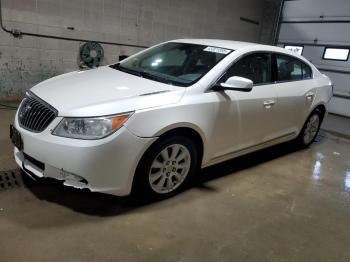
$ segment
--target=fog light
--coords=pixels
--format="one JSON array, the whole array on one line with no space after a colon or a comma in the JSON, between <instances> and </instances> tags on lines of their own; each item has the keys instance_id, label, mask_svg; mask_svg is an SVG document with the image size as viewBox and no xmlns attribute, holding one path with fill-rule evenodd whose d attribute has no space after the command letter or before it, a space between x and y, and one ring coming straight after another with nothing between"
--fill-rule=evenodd
<instances>
[{"instance_id":1,"label":"fog light","mask_svg":"<svg viewBox=\"0 0 350 262\"><path fill-rule=\"evenodd\" d=\"M60 172L60 174L62 178L62 180L75 181L80 182L86 184L87 184L87 180L75 174L69 172L63 169L61 169Z\"/></svg>"}]
</instances>

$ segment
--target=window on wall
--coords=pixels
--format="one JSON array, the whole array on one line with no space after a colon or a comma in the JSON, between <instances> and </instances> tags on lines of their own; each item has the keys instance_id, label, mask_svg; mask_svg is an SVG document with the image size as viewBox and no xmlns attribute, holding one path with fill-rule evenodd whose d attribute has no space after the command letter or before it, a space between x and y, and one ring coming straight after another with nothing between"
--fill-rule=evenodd
<instances>
[{"instance_id":1,"label":"window on wall","mask_svg":"<svg viewBox=\"0 0 350 262\"><path fill-rule=\"evenodd\" d=\"M345 48L330 48L326 47L324 51L323 58L324 59L329 60L346 61L348 60L349 54L349 49Z\"/></svg>"},{"instance_id":2,"label":"window on wall","mask_svg":"<svg viewBox=\"0 0 350 262\"><path fill-rule=\"evenodd\" d=\"M266 53L253 53L255 54L248 55L244 57L237 62L230 68L229 68L224 77L224 80L226 80L230 77L234 76L238 76L246 78L252 80L254 84L261 84L270 83L271 81L270 55Z\"/></svg>"},{"instance_id":3,"label":"window on wall","mask_svg":"<svg viewBox=\"0 0 350 262\"><path fill-rule=\"evenodd\" d=\"M305 47L301 46L289 45L285 45L284 48L291 51L296 53L300 55L302 55L303 49Z\"/></svg>"}]
</instances>

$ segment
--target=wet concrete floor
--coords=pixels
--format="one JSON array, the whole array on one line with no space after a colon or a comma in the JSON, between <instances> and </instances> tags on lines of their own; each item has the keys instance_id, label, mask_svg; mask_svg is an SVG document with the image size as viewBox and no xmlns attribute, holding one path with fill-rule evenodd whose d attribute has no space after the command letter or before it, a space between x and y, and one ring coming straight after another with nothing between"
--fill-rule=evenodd
<instances>
[{"instance_id":1,"label":"wet concrete floor","mask_svg":"<svg viewBox=\"0 0 350 262\"><path fill-rule=\"evenodd\" d=\"M49 181L37 184L29 183L22 185L21 176L12 158L12 147L8 139L8 126L14 115L14 111L0 111L0 172L13 173L12 181L16 180L19 184L0 189L0 261L195 261L350 261L350 142L322 133L310 148L296 151L287 144L274 147L217 165L203 170L196 184L178 196L162 201L137 205L129 203L123 198L84 192L63 187Z\"/></svg>"}]
</instances>

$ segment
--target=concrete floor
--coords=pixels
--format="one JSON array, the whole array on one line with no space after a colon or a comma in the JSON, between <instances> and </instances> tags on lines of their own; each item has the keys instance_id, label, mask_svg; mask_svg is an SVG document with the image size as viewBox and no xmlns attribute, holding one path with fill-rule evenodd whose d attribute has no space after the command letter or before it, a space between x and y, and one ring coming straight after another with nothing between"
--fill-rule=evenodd
<instances>
[{"instance_id":1,"label":"concrete floor","mask_svg":"<svg viewBox=\"0 0 350 262\"><path fill-rule=\"evenodd\" d=\"M296 152L287 145L278 146L220 164L202 171L202 178L194 187L175 197L164 201L139 205L128 204L125 199L99 194L86 193L76 190L65 188L54 183L33 184L0 191L0 261L194 261L350 261L350 142L334 137L328 137L321 135L311 148ZM12 156L12 147L8 139L8 126L14 116L14 111L0 111L0 171L16 169Z\"/></svg>"},{"instance_id":2,"label":"concrete floor","mask_svg":"<svg viewBox=\"0 0 350 262\"><path fill-rule=\"evenodd\" d=\"M323 121L322 129L328 132L337 136L341 136L350 139L350 118L338 115L332 114L328 114L324 122Z\"/></svg>"}]
</instances>

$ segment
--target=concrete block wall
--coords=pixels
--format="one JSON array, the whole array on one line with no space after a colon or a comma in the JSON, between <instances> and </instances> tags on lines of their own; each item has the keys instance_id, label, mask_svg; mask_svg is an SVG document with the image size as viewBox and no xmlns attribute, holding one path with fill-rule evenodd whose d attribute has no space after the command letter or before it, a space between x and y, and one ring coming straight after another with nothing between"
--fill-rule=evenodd
<instances>
[{"instance_id":1,"label":"concrete block wall","mask_svg":"<svg viewBox=\"0 0 350 262\"><path fill-rule=\"evenodd\" d=\"M280 2L278 0L113 0L1 0L4 26L9 29L18 29L24 32L29 32L59 36L79 38L97 41L104 41L149 46L167 40L179 38L215 38L257 42L270 42L269 34L273 31L274 23L265 17L277 16L277 10L271 9L271 2ZM78 56L79 48L82 43L78 42L27 36L16 38L0 29L0 100L13 100L20 99L28 89L37 83L53 76L78 69L79 60ZM109 45L103 45L105 56L103 64L116 63L119 55L130 55L142 49L133 47ZM239 17L245 17L259 22L259 25L241 21ZM73 26L74 30L66 29Z\"/></svg>"}]
</instances>

